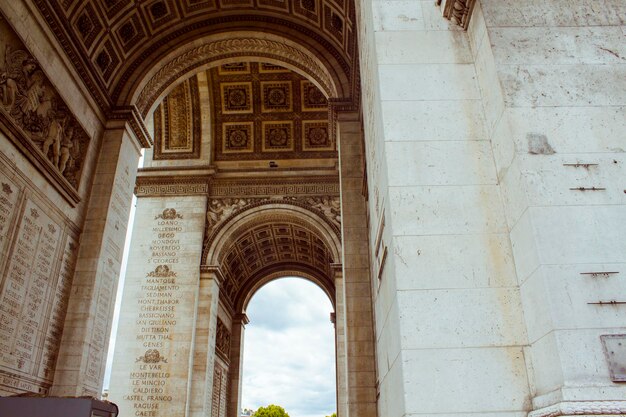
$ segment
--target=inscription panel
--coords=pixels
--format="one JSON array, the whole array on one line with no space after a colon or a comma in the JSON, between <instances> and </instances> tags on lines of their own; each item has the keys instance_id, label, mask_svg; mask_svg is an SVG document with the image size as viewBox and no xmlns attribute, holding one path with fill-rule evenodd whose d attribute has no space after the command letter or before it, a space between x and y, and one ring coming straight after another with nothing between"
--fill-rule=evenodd
<instances>
[{"instance_id":1,"label":"inscription panel","mask_svg":"<svg viewBox=\"0 0 626 417\"><path fill-rule=\"evenodd\" d=\"M12 217L12 212L19 215L9 250L3 253L4 261L3 276L0 288L0 382L0 391L15 392L29 391L46 393L51 384L63 328L74 265L76 241L67 235L62 224L52 218L45 207L30 197L26 197L18 207L15 200L3 201L3 206L7 211L7 217ZM18 187L14 183L16 195Z\"/></svg>"},{"instance_id":2,"label":"inscription panel","mask_svg":"<svg viewBox=\"0 0 626 417\"><path fill-rule=\"evenodd\" d=\"M12 181L11 181L7 175L0 171L0 252L3 258L0 262L0 267L2 267L5 256L8 249L7 246L10 240L7 238L10 236L16 213L16 207L19 201L19 197L21 193L21 189Z\"/></svg>"},{"instance_id":3,"label":"inscription panel","mask_svg":"<svg viewBox=\"0 0 626 417\"><path fill-rule=\"evenodd\" d=\"M163 209L164 200L147 198L139 201L125 285L121 316L129 319L119 326L109 398L118 404L121 414L145 417L165 417L184 414L185 409L193 331L193 322L199 279L199 267L204 217L202 212L193 208L205 206L204 197L175 198L178 203L167 202L168 206ZM155 201L159 201L159 207L155 209Z\"/></svg>"}]
</instances>

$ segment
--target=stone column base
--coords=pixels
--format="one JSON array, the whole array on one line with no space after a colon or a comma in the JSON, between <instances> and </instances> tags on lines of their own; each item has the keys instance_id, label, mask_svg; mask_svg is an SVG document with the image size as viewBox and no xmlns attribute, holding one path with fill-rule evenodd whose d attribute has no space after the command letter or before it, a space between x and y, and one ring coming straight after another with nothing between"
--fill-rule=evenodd
<instances>
[{"instance_id":1,"label":"stone column base","mask_svg":"<svg viewBox=\"0 0 626 417\"><path fill-rule=\"evenodd\" d=\"M528 417L546 417L569 416L588 416L611 415L626 415L626 401L565 401L533 411L529 412Z\"/></svg>"}]
</instances>

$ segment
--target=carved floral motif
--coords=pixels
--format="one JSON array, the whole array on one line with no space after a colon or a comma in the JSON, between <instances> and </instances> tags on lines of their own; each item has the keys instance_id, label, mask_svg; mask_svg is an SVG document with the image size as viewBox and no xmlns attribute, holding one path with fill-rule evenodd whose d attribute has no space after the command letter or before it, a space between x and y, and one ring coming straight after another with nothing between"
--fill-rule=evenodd
<instances>
[{"instance_id":1,"label":"carved floral motif","mask_svg":"<svg viewBox=\"0 0 626 417\"><path fill-rule=\"evenodd\" d=\"M141 356L136 359L136 362L142 362L148 364L154 364L164 362L162 363L167 363L167 359L161 355L159 351L155 349L150 349L145 352L145 354Z\"/></svg>"},{"instance_id":2,"label":"carved floral motif","mask_svg":"<svg viewBox=\"0 0 626 417\"><path fill-rule=\"evenodd\" d=\"M160 265L155 268L155 270L148 273L146 277L157 277L164 278L171 277L175 277L178 275L167 265Z\"/></svg>"},{"instance_id":3,"label":"carved floral motif","mask_svg":"<svg viewBox=\"0 0 626 417\"><path fill-rule=\"evenodd\" d=\"M162 213L156 216L155 215L155 220L159 219L168 220L182 219L183 217L181 214L177 213L176 209L172 208L165 208Z\"/></svg>"}]
</instances>

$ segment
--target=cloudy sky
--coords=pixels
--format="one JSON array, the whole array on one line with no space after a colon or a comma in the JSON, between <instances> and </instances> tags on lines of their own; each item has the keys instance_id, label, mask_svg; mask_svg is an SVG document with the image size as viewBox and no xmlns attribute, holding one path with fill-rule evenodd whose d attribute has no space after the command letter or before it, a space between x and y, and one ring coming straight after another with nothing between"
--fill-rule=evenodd
<instances>
[{"instance_id":1,"label":"cloudy sky","mask_svg":"<svg viewBox=\"0 0 626 417\"><path fill-rule=\"evenodd\" d=\"M242 403L242 407L255 409L272 403L280 405L293 417L321 417L332 414L336 409L334 328L328 317L333 308L326 295L313 283L299 278L288 278L271 282L259 290L248 305L247 312L250 321L245 330Z\"/></svg>"}]
</instances>

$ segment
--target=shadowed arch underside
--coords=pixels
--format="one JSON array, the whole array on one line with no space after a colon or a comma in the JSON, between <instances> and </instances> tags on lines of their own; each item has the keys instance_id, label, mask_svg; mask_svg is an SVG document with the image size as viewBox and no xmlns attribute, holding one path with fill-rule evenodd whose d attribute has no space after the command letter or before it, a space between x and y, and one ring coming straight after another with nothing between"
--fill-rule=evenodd
<instances>
[{"instance_id":1,"label":"shadowed arch underside","mask_svg":"<svg viewBox=\"0 0 626 417\"><path fill-rule=\"evenodd\" d=\"M332 266L340 257L341 244L337 227L319 212L312 208L291 204L278 203L270 201L237 214L226 220L220 228L211 232L207 239L203 256L203 264L218 268L221 272L222 280L220 291L220 299L236 313L242 313L251 295L268 280L291 274L300 275L318 284L334 303L335 297L335 287Z\"/></svg>"}]
</instances>

